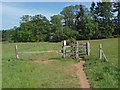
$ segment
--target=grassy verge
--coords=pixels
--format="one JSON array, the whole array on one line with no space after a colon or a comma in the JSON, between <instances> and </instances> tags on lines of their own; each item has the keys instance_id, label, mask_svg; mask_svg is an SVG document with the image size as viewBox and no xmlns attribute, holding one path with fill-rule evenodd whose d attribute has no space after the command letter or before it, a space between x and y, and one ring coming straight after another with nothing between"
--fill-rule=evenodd
<instances>
[{"instance_id":1,"label":"grassy verge","mask_svg":"<svg viewBox=\"0 0 120 90\"><path fill-rule=\"evenodd\" d=\"M104 40L92 40L90 41L91 47L91 56L86 58L89 59L86 62L84 66L85 66L84 69L88 77L88 79L91 85L91 87L98 88L118 88L118 80L119 76L120 76L118 72L119 72L118 67L118 39L108 39ZM104 62L104 58L102 57L101 61L99 58L99 44L102 43L102 47L104 52L106 56L109 61L110 62Z\"/></svg>"}]
</instances>

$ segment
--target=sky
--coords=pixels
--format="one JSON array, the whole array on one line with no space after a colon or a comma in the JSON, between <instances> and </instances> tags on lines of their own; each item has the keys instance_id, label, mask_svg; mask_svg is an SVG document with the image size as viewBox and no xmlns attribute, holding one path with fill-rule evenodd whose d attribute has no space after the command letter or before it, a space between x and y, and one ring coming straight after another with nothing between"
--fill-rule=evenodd
<instances>
[{"instance_id":1,"label":"sky","mask_svg":"<svg viewBox=\"0 0 120 90\"><path fill-rule=\"evenodd\" d=\"M81 4L86 6L85 7L89 8L91 6L91 2L2 2L2 13L0 13L1 16L2 14L2 28L1 26L0 30L4 30L3 29L5 30L13 28L14 26L18 26L17 27L21 24L19 24L20 20L20 16L21 17L24 15L29 15L33 16L37 14L41 14L45 16L46 16L47 19L50 20L50 17L54 15L60 14L60 13L63 9L65 7L71 5L77 5Z\"/></svg>"}]
</instances>

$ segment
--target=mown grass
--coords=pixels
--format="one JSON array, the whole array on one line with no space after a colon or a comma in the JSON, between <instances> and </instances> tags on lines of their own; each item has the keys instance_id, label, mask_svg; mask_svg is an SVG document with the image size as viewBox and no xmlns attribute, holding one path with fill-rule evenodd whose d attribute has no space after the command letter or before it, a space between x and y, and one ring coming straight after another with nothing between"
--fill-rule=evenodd
<instances>
[{"instance_id":1,"label":"mown grass","mask_svg":"<svg viewBox=\"0 0 120 90\"><path fill-rule=\"evenodd\" d=\"M103 40L90 40L91 48L91 56L87 57L87 60L84 66L85 66L84 69L87 75L89 81L91 85L91 87L98 88L118 88L118 82L119 76L120 76L118 72L119 72L118 67L118 39L107 39ZM102 44L102 48L109 62L105 62L104 58L102 57L101 61L99 58L99 46L100 42Z\"/></svg>"},{"instance_id":2,"label":"mown grass","mask_svg":"<svg viewBox=\"0 0 120 90\"><path fill-rule=\"evenodd\" d=\"M3 69L2 76L2 87L5 88L79 88L81 87L79 81L78 77L76 75L76 71L77 69L72 65L77 62L75 62L70 58L63 59L61 54L55 53L49 53L33 54L29 54L19 55L20 59L18 60L16 60L15 55L15 50L14 48L16 44L18 45L18 50L19 52L26 51L34 51L53 50L61 50L62 43L56 43L40 42L42 43L10 43L4 44L3 42L2 51L2 71ZM56 60L53 62L51 62L47 64L40 64L32 62L35 60Z\"/></svg>"}]
</instances>

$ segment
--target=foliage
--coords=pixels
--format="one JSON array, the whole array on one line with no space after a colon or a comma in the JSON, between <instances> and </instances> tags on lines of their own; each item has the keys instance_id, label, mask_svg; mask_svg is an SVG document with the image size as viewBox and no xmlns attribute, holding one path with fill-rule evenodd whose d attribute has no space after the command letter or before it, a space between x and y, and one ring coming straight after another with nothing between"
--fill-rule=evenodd
<instances>
[{"instance_id":1,"label":"foliage","mask_svg":"<svg viewBox=\"0 0 120 90\"><path fill-rule=\"evenodd\" d=\"M40 14L34 16L26 15L22 16L20 19L20 27L15 27L9 30L3 30L2 35L3 41L16 42L31 42L48 41L61 42L59 41L70 39L71 37L77 39L75 40L87 39L85 40L92 39L97 39L108 38L117 37L119 36L120 28L120 2L107 2L101 1L103 2L98 2L96 3L92 2L91 5L90 10L83 5L73 5L65 7L58 15L51 16L51 20L50 21L44 16ZM116 12L117 14L114 13Z\"/></svg>"}]
</instances>

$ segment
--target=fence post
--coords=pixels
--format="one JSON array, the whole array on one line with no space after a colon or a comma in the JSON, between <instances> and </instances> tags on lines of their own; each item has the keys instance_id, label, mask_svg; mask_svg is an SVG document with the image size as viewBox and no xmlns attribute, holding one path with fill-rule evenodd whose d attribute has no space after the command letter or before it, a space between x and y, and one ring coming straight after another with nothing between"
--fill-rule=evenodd
<instances>
[{"instance_id":1,"label":"fence post","mask_svg":"<svg viewBox=\"0 0 120 90\"><path fill-rule=\"evenodd\" d=\"M72 50L72 56L74 56L74 42L72 46L71 44Z\"/></svg>"},{"instance_id":2,"label":"fence post","mask_svg":"<svg viewBox=\"0 0 120 90\"><path fill-rule=\"evenodd\" d=\"M102 44L100 44L99 47L99 58L102 59Z\"/></svg>"},{"instance_id":3,"label":"fence post","mask_svg":"<svg viewBox=\"0 0 120 90\"><path fill-rule=\"evenodd\" d=\"M87 42L87 55L90 56L90 44L91 43Z\"/></svg>"},{"instance_id":4,"label":"fence post","mask_svg":"<svg viewBox=\"0 0 120 90\"><path fill-rule=\"evenodd\" d=\"M19 59L18 51L17 46L17 44L15 47L16 59Z\"/></svg>"},{"instance_id":5,"label":"fence post","mask_svg":"<svg viewBox=\"0 0 120 90\"><path fill-rule=\"evenodd\" d=\"M66 40L64 40L63 47L63 58L67 57L66 56Z\"/></svg>"},{"instance_id":6,"label":"fence post","mask_svg":"<svg viewBox=\"0 0 120 90\"><path fill-rule=\"evenodd\" d=\"M76 57L77 59L79 55L78 52L78 45L79 47L78 42L76 42Z\"/></svg>"}]
</instances>

